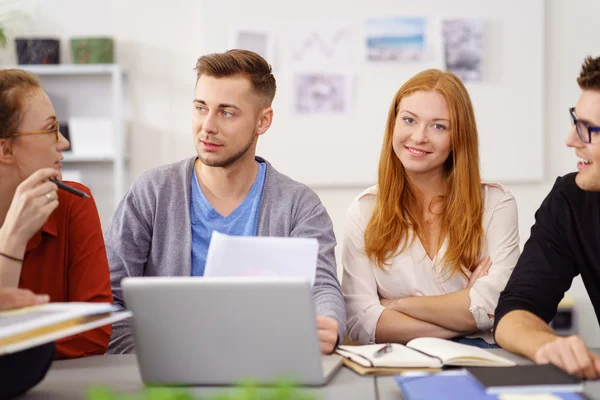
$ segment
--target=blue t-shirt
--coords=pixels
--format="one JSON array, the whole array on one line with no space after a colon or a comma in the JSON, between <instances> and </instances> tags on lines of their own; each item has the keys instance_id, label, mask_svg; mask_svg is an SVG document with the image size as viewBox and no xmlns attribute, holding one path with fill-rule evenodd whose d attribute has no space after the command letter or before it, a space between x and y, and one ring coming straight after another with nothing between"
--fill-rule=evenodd
<instances>
[{"instance_id":1,"label":"blue t-shirt","mask_svg":"<svg viewBox=\"0 0 600 400\"><path fill-rule=\"evenodd\" d=\"M259 168L254 184L244 200L229 216L224 217L215 210L204 195L198 182L196 172L194 167L191 185L191 194L190 211L192 230L192 252L191 256L192 276L202 276L204 272L208 248L213 230L229 235L248 236L253 236L257 235L258 219L258 213L263 190L266 172L266 164L257 161Z\"/></svg>"}]
</instances>

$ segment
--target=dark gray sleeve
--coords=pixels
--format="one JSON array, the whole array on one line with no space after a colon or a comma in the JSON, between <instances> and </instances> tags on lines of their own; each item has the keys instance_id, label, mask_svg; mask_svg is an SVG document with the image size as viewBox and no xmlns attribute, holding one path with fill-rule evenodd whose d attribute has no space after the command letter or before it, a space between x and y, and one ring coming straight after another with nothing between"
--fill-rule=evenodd
<instances>
[{"instance_id":1,"label":"dark gray sleeve","mask_svg":"<svg viewBox=\"0 0 600 400\"><path fill-rule=\"evenodd\" d=\"M298 213L298 217L292 230L290 236L295 237L316 238L319 243L319 249L315 281L313 289L313 300L316 314L333 318L339 323L339 339L343 338L345 332L346 314L343 297L337 275L337 270L334 250L336 245L336 241L332 222L325 208L315 194L311 192L314 197L301 202L302 206ZM315 206L311 207L305 207L308 203Z\"/></svg>"},{"instance_id":2,"label":"dark gray sleeve","mask_svg":"<svg viewBox=\"0 0 600 400\"><path fill-rule=\"evenodd\" d=\"M136 198L136 183L126 194L119 204L114 214L110 225L105 235L105 242L110 270L112 291L115 305L126 308L121 287L121 280L126 277L143 276L146 263L148 260L152 235L151 217L144 217L141 213ZM135 350L130 319L126 319L113 324L111 339L109 345L108 354L120 354L131 353Z\"/></svg>"}]
</instances>

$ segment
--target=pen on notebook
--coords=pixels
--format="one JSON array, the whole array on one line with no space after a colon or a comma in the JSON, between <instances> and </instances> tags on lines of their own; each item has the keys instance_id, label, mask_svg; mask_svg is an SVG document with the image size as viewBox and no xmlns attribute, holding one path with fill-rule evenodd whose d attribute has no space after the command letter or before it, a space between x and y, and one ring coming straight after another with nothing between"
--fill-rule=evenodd
<instances>
[{"instance_id":1,"label":"pen on notebook","mask_svg":"<svg viewBox=\"0 0 600 400\"><path fill-rule=\"evenodd\" d=\"M389 343L380 348L372 355L375 357L379 357L383 355L392 351L392 345Z\"/></svg>"},{"instance_id":2,"label":"pen on notebook","mask_svg":"<svg viewBox=\"0 0 600 400\"><path fill-rule=\"evenodd\" d=\"M67 185L63 183L57 179L52 177L49 180L56 184L59 188L71 193L80 197L86 198L90 198L90 196L86 193L82 191Z\"/></svg>"}]
</instances>

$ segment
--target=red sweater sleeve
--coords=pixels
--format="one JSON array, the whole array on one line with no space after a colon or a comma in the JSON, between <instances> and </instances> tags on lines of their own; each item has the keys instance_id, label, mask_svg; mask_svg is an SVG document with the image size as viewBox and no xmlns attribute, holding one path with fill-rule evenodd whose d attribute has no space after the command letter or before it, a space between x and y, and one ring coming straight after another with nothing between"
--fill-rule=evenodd
<instances>
[{"instance_id":1,"label":"red sweater sleeve","mask_svg":"<svg viewBox=\"0 0 600 400\"><path fill-rule=\"evenodd\" d=\"M93 197L87 199L71 196L67 230L68 234L67 301L72 302L113 302L110 281L110 276L104 241L98 212ZM57 341L55 359L72 358L104 354L108 348L111 332L111 324ZM71 185L91 194L88 188L80 184L74 183L68 183Z\"/></svg>"}]
</instances>

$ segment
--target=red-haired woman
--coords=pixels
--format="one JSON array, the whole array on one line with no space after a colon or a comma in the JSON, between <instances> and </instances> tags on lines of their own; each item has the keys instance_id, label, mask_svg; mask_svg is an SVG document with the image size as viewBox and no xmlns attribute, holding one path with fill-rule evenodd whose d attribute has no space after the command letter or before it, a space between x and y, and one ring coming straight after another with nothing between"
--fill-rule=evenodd
<instances>
[{"instance_id":1,"label":"red-haired woman","mask_svg":"<svg viewBox=\"0 0 600 400\"><path fill-rule=\"evenodd\" d=\"M366 190L356 198L348 211L342 257L343 270L342 287L347 308L347 332L351 340L366 344L391 342L404 343L418 337L434 337L450 339L481 347L495 347L491 332L494 311L500 294L508 280L519 256L519 240L516 202L511 193L500 185L481 181L479 167L478 136L473 109L467 90L453 73L433 69L421 72L410 79L398 90L390 108L379 166L377 185Z\"/></svg>"}]
</instances>

